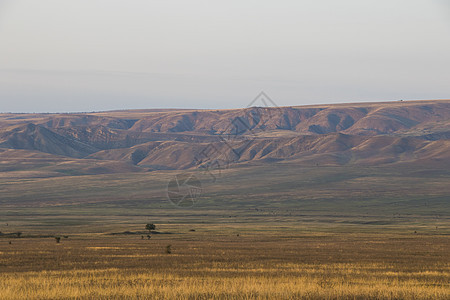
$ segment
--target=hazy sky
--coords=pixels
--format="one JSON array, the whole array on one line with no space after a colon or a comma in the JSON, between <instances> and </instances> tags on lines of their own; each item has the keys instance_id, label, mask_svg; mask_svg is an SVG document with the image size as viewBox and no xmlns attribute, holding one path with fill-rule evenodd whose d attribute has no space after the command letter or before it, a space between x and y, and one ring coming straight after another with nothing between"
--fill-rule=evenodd
<instances>
[{"instance_id":1,"label":"hazy sky","mask_svg":"<svg viewBox=\"0 0 450 300\"><path fill-rule=\"evenodd\" d=\"M0 0L0 111L25 112L83 111L135 108L220 108L245 107L263 89L279 105L300 105L304 104L407 99L425 99L450 98L450 0L277 0L180 1L166 0Z\"/></svg>"}]
</instances>

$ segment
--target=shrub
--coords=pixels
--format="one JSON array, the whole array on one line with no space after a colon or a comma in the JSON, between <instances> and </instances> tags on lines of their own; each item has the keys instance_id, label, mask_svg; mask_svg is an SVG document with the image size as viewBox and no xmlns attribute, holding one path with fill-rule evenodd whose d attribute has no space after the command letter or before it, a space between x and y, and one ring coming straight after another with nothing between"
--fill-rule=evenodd
<instances>
[{"instance_id":1,"label":"shrub","mask_svg":"<svg viewBox=\"0 0 450 300\"><path fill-rule=\"evenodd\" d=\"M151 230L155 230L156 229L156 225L155 225L151 223L150 224L146 224L145 228L150 232Z\"/></svg>"}]
</instances>

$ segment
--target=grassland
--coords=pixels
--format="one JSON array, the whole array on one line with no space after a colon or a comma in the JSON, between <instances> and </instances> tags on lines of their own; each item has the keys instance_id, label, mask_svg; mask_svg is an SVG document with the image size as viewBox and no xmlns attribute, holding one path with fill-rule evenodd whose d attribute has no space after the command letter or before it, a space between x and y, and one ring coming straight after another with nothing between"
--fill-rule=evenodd
<instances>
[{"instance_id":1,"label":"grassland","mask_svg":"<svg viewBox=\"0 0 450 300\"><path fill-rule=\"evenodd\" d=\"M420 166L368 167L301 167L285 164L273 164L269 166L245 166L220 171L215 182L209 174L195 173L202 181L202 193L192 208L177 208L166 197L167 182L179 172L167 171L87 176L64 176L52 178L0 178L0 299L308 299L448 299L450 295L450 242L449 171L445 168ZM148 240L144 226L148 222L157 223L157 232ZM61 242L56 244L55 236L62 237ZM171 253L166 253L167 245L171 245Z\"/></svg>"},{"instance_id":2,"label":"grassland","mask_svg":"<svg viewBox=\"0 0 450 300\"><path fill-rule=\"evenodd\" d=\"M64 176L53 178L30 178L26 179L0 178L0 232L22 231L25 235L77 233L103 233L129 230L134 226L149 222L171 224L262 224L266 223L272 226L300 227L304 230L331 232L369 232L381 229L395 233L417 231L421 233L434 232L437 225L440 233L449 233L450 204L448 206L450 171L444 168L406 167L303 167L273 164L272 166L259 166L235 168L222 171L214 182L208 174L196 172L202 182L202 193L196 200L195 207L182 209L171 204L167 199L167 183L179 172L169 171L80 176Z\"/></svg>"},{"instance_id":3,"label":"grassland","mask_svg":"<svg viewBox=\"0 0 450 300\"><path fill-rule=\"evenodd\" d=\"M101 237L97 236L64 238L58 245L52 238L33 239L29 238L14 239L11 244L0 241L0 287L2 299L194 299L338 299L447 299L450 295L450 263L447 251L450 245L448 237L439 235L346 234L288 233L266 231L262 228L227 228L220 234L210 233L206 227L196 227L196 232L188 231L188 227L170 225L171 235L154 235L151 241L138 236ZM166 247L171 244L171 254L166 253Z\"/></svg>"}]
</instances>

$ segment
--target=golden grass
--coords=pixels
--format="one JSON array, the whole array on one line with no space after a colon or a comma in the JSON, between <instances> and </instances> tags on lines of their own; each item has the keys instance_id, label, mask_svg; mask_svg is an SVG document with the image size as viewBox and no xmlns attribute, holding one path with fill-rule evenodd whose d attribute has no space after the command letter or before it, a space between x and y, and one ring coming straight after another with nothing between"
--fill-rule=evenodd
<instances>
[{"instance_id":1,"label":"golden grass","mask_svg":"<svg viewBox=\"0 0 450 300\"><path fill-rule=\"evenodd\" d=\"M286 299L305 298L332 299L336 298L361 299L446 299L450 296L448 286L434 284L426 273L403 276L394 272L384 272L384 265L377 270L354 264L323 266L293 265L278 271L278 275L274 276L273 270L258 269L250 270L209 269L198 270L191 276L183 276L169 272L157 273L115 268L99 270L82 270L27 272L19 274L4 274L0 276L0 289L2 293L2 299L59 299L64 298L87 299L130 299L134 298L147 299ZM449 278L449 273L437 274L433 272L431 278L437 275ZM221 276L224 271L228 276ZM254 273L249 276L248 271Z\"/></svg>"},{"instance_id":2,"label":"golden grass","mask_svg":"<svg viewBox=\"0 0 450 300\"><path fill-rule=\"evenodd\" d=\"M283 236L274 236L249 235L244 237L202 236L189 240L166 237L155 237L150 242L133 237L62 240L60 245L49 239L15 239L10 246L0 239L0 299L300 299L450 299L450 263L447 251L450 240L445 236L425 236L419 237L352 234L333 235ZM170 242L173 254L166 254L164 249Z\"/></svg>"}]
</instances>

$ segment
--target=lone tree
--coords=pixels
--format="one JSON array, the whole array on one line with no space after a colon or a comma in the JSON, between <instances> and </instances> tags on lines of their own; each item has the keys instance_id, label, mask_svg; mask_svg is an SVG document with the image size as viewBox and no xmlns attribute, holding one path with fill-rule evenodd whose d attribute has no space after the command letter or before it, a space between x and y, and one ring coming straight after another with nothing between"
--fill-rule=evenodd
<instances>
[{"instance_id":1,"label":"lone tree","mask_svg":"<svg viewBox=\"0 0 450 300\"><path fill-rule=\"evenodd\" d=\"M145 228L150 232L151 231L156 229L156 226L153 224L146 224Z\"/></svg>"}]
</instances>

